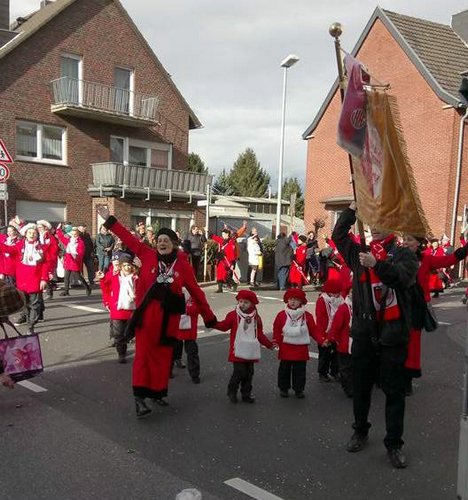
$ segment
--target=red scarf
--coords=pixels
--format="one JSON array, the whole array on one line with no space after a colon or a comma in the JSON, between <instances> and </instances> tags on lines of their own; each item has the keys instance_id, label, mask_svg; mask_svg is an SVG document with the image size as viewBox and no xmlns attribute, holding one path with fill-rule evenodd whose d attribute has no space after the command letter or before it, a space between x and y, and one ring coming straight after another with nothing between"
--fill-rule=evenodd
<instances>
[{"instance_id":1,"label":"red scarf","mask_svg":"<svg viewBox=\"0 0 468 500\"><path fill-rule=\"evenodd\" d=\"M380 312L383 295L386 288L372 268L369 269L369 270L374 306L379 320L395 320L399 319L401 315L397 300L396 294L394 289L388 287L388 291L385 303L385 308L383 316ZM372 254L376 259L378 261L386 260L388 255L385 247L392 243L395 237L391 234L382 240L375 240L370 242L370 249ZM365 282L367 273L363 272L360 281Z\"/></svg>"}]
</instances>

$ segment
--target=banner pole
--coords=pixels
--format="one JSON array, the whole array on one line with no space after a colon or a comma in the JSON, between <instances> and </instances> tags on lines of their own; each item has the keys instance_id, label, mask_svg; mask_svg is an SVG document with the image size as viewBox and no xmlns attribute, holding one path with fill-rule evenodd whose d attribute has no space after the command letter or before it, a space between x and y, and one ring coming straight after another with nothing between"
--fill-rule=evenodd
<instances>
[{"instance_id":1,"label":"banner pole","mask_svg":"<svg viewBox=\"0 0 468 500\"><path fill-rule=\"evenodd\" d=\"M342 33L342 27L340 23L336 22L331 25L329 29L329 33L334 39L335 52L338 70L339 86L341 102L342 104L344 100L345 90L345 81L343 63L341 56L341 50L340 37ZM364 228L362 221L357 217L357 225L360 238L361 248L364 253L366 250L366 246ZM348 160L351 176L351 181L354 201L357 202L356 191L354 179L354 170L352 157L348 152Z\"/></svg>"}]
</instances>

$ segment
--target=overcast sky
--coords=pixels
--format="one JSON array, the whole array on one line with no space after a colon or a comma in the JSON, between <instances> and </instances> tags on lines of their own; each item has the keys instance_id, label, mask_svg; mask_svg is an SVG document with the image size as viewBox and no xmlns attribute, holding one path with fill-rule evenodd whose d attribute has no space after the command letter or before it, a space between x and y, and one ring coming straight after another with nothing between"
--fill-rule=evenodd
<instances>
[{"instance_id":1,"label":"overcast sky","mask_svg":"<svg viewBox=\"0 0 468 500\"><path fill-rule=\"evenodd\" d=\"M279 64L288 54L296 54L301 60L288 73L284 168L285 176L296 176L303 181L305 175L306 143L300 136L312 121L336 77L336 65L332 38L328 34L328 26L335 21L343 23L342 47L351 51L377 5L372 0L235 0L122 0L123 4L204 126L190 133L190 150L200 155L212 173L218 174L223 168L229 170L239 154L248 147L253 148L261 164L271 175L274 192L276 188L279 159L283 70ZM450 25L451 15L468 8L467 0L450 0L431 2L424 0L382 0L380 6L389 10ZM24 15L39 7L39 0L11 0L11 19Z\"/></svg>"}]
</instances>

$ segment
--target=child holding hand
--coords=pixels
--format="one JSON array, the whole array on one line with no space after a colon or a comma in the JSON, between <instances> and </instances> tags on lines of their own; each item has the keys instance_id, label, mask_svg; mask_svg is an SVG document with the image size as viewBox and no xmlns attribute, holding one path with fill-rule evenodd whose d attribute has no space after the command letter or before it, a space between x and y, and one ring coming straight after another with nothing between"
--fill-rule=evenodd
<instances>
[{"instance_id":1,"label":"child holding hand","mask_svg":"<svg viewBox=\"0 0 468 500\"><path fill-rule=\"evenodd\" d=\"M241 290L236 296L237 306L234 310L228 313L223 321L218 321L214 328L221 331L230 331L230 338L229 361L233 363L233 372L229 382L227 395L232 403L238 403L237 395L239 384L243 403L254 403L255 399L252 395L252 382L254 371L254 364L260 360L261 354L260 343L269 349L273 349L273 343L264 335L262 321L257 310L258 299L256 294L249 290Z\"/></svg>"},{"instance_id":2,"label":"child holding hand","mask_svg":"<svg viewBox=\"0 0 468 500\"><path fill-rule=\"evenodd\" d=\"M273 338L279 347L278 356L280 360L278 371L278 387L280 391L280 396L285 398L289 396L289 390L291 386L295 393L296 397L300 399L304 398L304 392L306 380L306 364L309 359L309 350L310 338L314 339L319 345L327 345L326 337L318 332L313 316L304 309L307 302L306 293L301 289L290 288L286 291L283 298L286 305L285 309L277 314L273 326Z\"/></svg>"}]
</instances>

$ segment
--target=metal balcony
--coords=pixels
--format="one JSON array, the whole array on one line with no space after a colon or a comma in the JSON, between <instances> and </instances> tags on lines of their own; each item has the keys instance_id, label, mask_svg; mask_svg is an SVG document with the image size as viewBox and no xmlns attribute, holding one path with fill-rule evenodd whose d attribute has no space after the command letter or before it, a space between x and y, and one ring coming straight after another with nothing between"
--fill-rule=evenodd
<instances>
[{"instance_id":1,"label":"metal balcony","mask_svg":"<svg viewBox=\"0 0 468 500\"><path fill-rule=\"evenodd\" d=\"M145 197L146 200L163 197L170 201L174 198L191 200L205 198L206 186L212 182L212 176L184 170L171 170L160 168L127 165L111 162L92 164L93 185L89 186L88 191L93 196Z\"/></svg>"},{"instance_id":2,"label":"metal balcony","mask_svg":"<svg viewBox=\"0 0 468 500\"><path fill-rule=\"evenodd\" d=\"M52 97L53 101L51 108L52 113L63 114L124 125L137 127L152 126L157 124L157 113L159 102L159 97L146 95L102 84L67 77L63 77L51 82Z\"/></svg>"}]
</instances>

